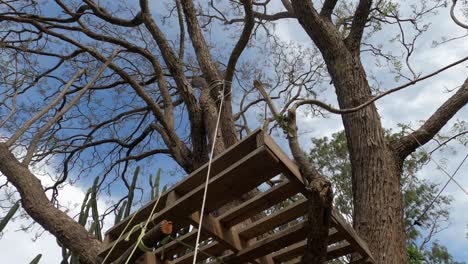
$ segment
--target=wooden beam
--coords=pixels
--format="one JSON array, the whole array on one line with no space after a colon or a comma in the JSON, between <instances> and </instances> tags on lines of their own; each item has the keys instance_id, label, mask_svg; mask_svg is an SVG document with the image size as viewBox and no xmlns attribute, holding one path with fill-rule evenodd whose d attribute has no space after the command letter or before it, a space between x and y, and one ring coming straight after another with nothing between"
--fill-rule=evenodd
<instances>
[{"instance_id":1,"label":"wooden beam","mask_svg":"<svg viewBox=\"0 0 468 264\"><path fill-rule=\"evenodd\" d=\"M328 261L334 259L350 254L354 252L354 247L350 244L348 242L344 242L342 243L336 244L328 248L327 249L327 255L326 260Z\"/></svg>"},{"instance_id":2,"label":"wooden beam","mask_svg":"<svg viewBox=\"0 0 468 264\"><path fill-rule=\"evenodd\" d=\"M210 179L208 193L208 197L212 197L212 199L207 199L205 206L205 210L209 212L236 198L241 194L246 193L279 173L277 164L278 160L264 147L258 148ZM153 224L165 219L178 219L185 218L199 209L203 198L204 188L204 184L201 184L185 195L176 200L172 205L164 208L154 216L148 228L152 228ZM106 248L101 251L100 255L104 257L113 245L111 242ZM130 242L135 241L138 234L135 233L130 236ZM115 241L114 243L129 244L122 239L119 241ZM244 177L240 185L239 175ZM114 250L112 254L117 253L122 252Z\"/></svg>"},{"instance_id":3,"label":"wooden beam","mask_svg":"<svg viewBox=\"0 0 468 264\"><path fill-rule=\"evenodd\" d=\"M258 148L257 142L257 138L263 136L263 133L261 129L257 129L248 136L236 144L227 149L226 151L213 159L211 169L211 178L218 174L230 165L241 159L251 152ZM186 177L185 179L174 186L169 190L161 195L160 202L157 208L159 210L163 207L167 198L167 194L174 190L183 195L191 191L194 187L203 183L207 173L208 164L205 164ZM145 220L149 215L155 203L156 199L154 199L135 212L136 215L133 221L139 223ZM117 238L127 224L133 214L124 219L120 222L109 229L106 233L113 239Z\"/></svg>"},{"instance_id":4,"label":"wooden beam","mask_svg":"<svg viewBox=\"0 0 468 264\"><path fill-rule=\"evenodd\" d=\"M265 134L264 137L264 141L267 148L274 153L274 154L279 160L285 170L284 172L290 181L300 187L303 194L306 194L306 190L299 170L296 164L292 161L286 155L270 136ZM351 226L333 209L332 216L332 221L340 232L347 234L347 239L363 257L366 256L370 262L375 263L371 253L366 244L357 234Z\"/></svg>"},{"instance_id":5,"label":"wooden beam","mask_svg":"<svg viewBox=\"0 0 468 264\"><path fill-rule=\"evenodd\" d=\"M223 245L222 245L215 241L214 241L209 244L201 247L199 248L199 252L197 255L197 261L202 261L211 257L212 256L221 256L222 252L226 250ZM174 264L190 264L193 262L194 252L192 251L178 258L173 261Z\"/></svg>"},{"instance_id":6,"label":"wooden beam","mask_svg":"<svg viewBox=\"0 0 468 264\"><path fill-rule=\"evenodd\" d=\"M281 263L289 260L295 258L293 257L301 256L303 255L306 247L306 241L305 239L297 243L290 245L288 245L282 249L272 254L271 255L271 256L275 262L276 263ZM335 228L329 230L328 241L328 245L334 244L338 242L343 240L343 238Z\"/></svg>"},{"instance_id":7,"label":"wooden beam","mask_svg":"<svg viewBox=\"0 0 468 264\"><path fill-rule=\"evenodd\" d=\"M291 204L285 208L272 214L262 218L259 220L248 225L239 231L239 235L245 239L249 239L254 238L267 232L273 230L273 229L305 215L307 211L307 199L302 199Z\"/></svg>"},{"instance_id":8,"label":"wooden beam","mask_svg":"<svg viewBox=\"0 0 468 264\"><path fill-rule=\"evenodd\" d=\"M227 248L234 252L238 252L242 246L239 240L236 241L232 230L227 230L223 227L221 225L218 220L211 215L212 214L208 214L204 216L202 226L202 233L206 233L207 235L215 240L226 248ZM197 212L191 215L191 224L198 228L199 224L199 212Z\"/></svg>"},{"instance_id":9,"label":"wooden beam","mask_svg":"<svg viewBox=\"0 0 468 264\"><path fill-rule=\"evenodd\" d=\"M347 240L361 256L361 257L366 258L369 263L376 263L366 243L358 236L356 232L343 218L339 213L334 210L332 212L332 221L335 222L335 228L340 232L347 235Z\"/></svg>"},{"instance_id":10,"label":"wooden beam","mask_svg":"<svg viewBox=\"0 0 468 264\"><path fill-rule=\"evenodd\" d=\"M237 255L225 260L225 263L245 263L251 260L267 255L272 252L276 251L288 245L295 243L304 239L306 223L298 223L296 225L260 240L248 247L243 249L237 253Z\"/></svg>"},{"instance_id":11,"label":"wooden beam","mask_svg":"<svg viewBox=\"0 0 468 264\"><path fill-rule=\"evenodd\" d=\"M289 179L291 183L296 185L305 196L306 194L305 186L301 174L297 165L287 156L270 136L264 133L264 141L265 145L269 150L273 152L275 156L279 159L280 163L284 169L285 175Z\"/></svg>"},{"instance_id":12,"label":"wooden beam","mask_svg":"<svg viewBox=\"0 0 468 264\"><path fill-rule=\"evenodd\" d=\"M176 254L180 254L188 248L182 244L194 245L196 239L197 233L197 229L195 229L190 232L181 236L176 238L178 240L173 240L168 243L162 247L156 249L154 253L158 256L162 256L163 251L165 256L171 256ZM201 241L208 239L207 235L203 233L201 235Z\"/></svg>"},{"instance_id":13,"label":"wooden beam","mask_svg":"<svg viewBox=\"0 0 468 264\"><path fill-rule=\"evenodd\" d=\"M278 203L283 201L299 192L299 189L295 185L291 184L286 180L280 183L264 192L256 195L247 201L229 210L217 218L224 226L230 227L242 222L254 216Z\"/></svg>"}]
</instances>

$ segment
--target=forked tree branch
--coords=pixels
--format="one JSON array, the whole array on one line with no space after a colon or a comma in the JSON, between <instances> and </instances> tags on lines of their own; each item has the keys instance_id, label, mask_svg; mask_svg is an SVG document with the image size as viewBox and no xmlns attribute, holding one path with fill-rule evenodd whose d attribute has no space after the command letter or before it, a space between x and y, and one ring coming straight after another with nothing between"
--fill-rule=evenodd
<instances>
[{"instance_id":1,"label":"forked tree branch","mask_svg":"<svg viewBox=\"0 0 468 264\"><path fill-rule=\"evenodd\" d=\"M360 45L362 38L366 22L367 22L370 12L371 12L372 0L360 0L356 10L354 16L350 32L346 40L347 45L350 52L355 53L359 53L360 49Z\"/></svg>"},{"instance_id":2,"label":"forked tree branch","mask_svg":"<svg viewBox=\"0 0 468 264\"><path fill-rule=\"evenodd\" d=\"M320 12L320 15L330 20L331 20L331 16L336 5L338 1L339 0L325 0L325 1Z\"/></svg>"}]
</instances>

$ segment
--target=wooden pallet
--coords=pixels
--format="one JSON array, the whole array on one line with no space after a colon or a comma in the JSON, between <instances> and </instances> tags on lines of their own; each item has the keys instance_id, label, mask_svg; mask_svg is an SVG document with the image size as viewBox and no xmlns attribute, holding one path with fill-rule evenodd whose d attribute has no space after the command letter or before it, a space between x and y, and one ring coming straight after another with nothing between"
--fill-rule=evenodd
<instances>
[{"instance_id":1,"label":"wooden pallet","mask_svg":"<svg viewBox=\"0 0 468 264\"><path fill-rule=\"evenodd\" d=\"M298 168L268 135L261 130L257 130L213 159L205 209L206 214L203 219L202 234L203 245L197 258L199 262L207 259L214 263L252 263L270 264L277 263L299 263L306 246L306 201L303 195L306 191ZM208 165L205 164L169 190L162 194L149 228L164 220L173 221L173 230L185 229L190 231L150 253L143 254L137 263L167 263L178 264L193 263L193 252L187 245L194 246ZM337 213L333 211L332 226L329 231L329 245L326 259L331 260L351 254L359 255L361 263L375 263L367 246L357 235L348 223ZM132 216L131 215L107 231L105 248L101 251L100 256L106 256L113 245L116 244L109 257L107 263L111 263L119 258L130 247L134 245L140 232L131 233L129 241L116 240ZM151 201L137 211L131 226L146 221L156 201ZM219 208L235 200L238 201L255 190L257 194L225 212L220 212ZM278 179L280 174L285 176L283 181L271 187L264 183L274 178ZM271 214L267 210L280 204L287 205ZM160 260L162 255L166 258L164 262Z\"/></svg>"}]
</instances>

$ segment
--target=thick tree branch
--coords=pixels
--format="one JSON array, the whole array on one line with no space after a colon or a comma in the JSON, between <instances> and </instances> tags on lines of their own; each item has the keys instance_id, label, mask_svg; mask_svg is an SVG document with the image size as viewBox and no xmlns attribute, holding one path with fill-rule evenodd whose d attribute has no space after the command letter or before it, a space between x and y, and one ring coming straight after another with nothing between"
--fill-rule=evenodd
<instances>
[{"instance_id":1,"label":"thick tree branch","mask_svg":"<svg viewBox=\"0 0 468 264\"><path fill-rule=\"evenodd\" d=\"M330 20L331 20L331 16L336 5L338 1L339 0L325 0L325 1L320 12L320 14L321 16L326 18Z\"/></svg>"},{"instance_id":2,"label":"thick tree branch","mask_svg":"<svg viewBox=\"0 0 468 264\"><path fill-rule=\"evenodd\" d=\"M359 53L360 49L360 45L365 27L365 25L367 22L369 15L371 11L372 1L370 0L360 0L356 10L354 16L350 32L346 40L347 45L349 50L353 53Z\"/></svg>"},{"instance_id":3,"label":"thick tree branch","mask_svg":"<svg viewBox=\"0 0 468 264\"><path fill-rule=\"evenodd\" d=\"M453 95L440 107L433 114L421 127L409 135L398 140L393 144L400 158L404 159L421 145L425 144L434 137L449 120L462 108L468 103L468 77L459 90Z\"/></svg>"},{"instance_id":4,"label":"thick tree branch","mask_svg":"<svg viewBox=\"0 0 468 264\"><path fill-rule=\"evenodd\" d=\"M225 73L225 80L228 85L232 82L237 62L242 53L247 45L253 30L255 24L252 6L252 0L242 0L243 4L245 13L245 22L243 30L240 37L233 50L230 56L227 67ZM228 94L231 89L227 89Z\"/></svg>"},{"instance_id":5,"label":"thick tree branch","mask_svg":"<svg viewBox=\"0 0 468 264\"><path fill-rule=\"evenodd\" d=\"M144 22L141 16L141 13L138 13L133 19L129 20L124 19L113 16L110 14L104 9L94 2L90 0L83 0L84 2L88 4L89 8L93 11L94 14L105 21L114 25L116 25L126 27L135 27L140 25Z\"/></svg>"},{"instance_id":6,"label":"thick tree branch","mask_svg":"<svg viewBox=\"0 0 468 264\"><path fill-rule=\"evenodd\" d=\"M6 176L7 180L13 184L20 194L22 205L26 212L46 230L53 234L65 247L78 254L82 263L93 264L98 264L98 253L101 247L101 243L95 238L82 226L65 213L54 207L45 194L42 186L38 178L29 171L27 167L21 164L8 149L4 143L0 143L0 170L2 174Z\"/></svg>"}]
</instances>

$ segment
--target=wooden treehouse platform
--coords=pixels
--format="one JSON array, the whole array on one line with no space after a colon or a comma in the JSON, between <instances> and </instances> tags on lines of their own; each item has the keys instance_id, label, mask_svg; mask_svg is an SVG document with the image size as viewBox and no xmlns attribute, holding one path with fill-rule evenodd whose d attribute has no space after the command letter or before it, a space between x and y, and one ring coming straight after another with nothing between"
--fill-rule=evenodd
<instances>
[{"instance_id":1,"label":"wooden treehouse platform","mask_svg":"<svg viewBox=\"0 0 468 264\"><path fill-rule=\"evenodd\" d=\"M302 194L306 192L298 168L268 135L261 130L257 130L215 158L212 163L210 179L201 235L202 242L197 259L199 263L250 263L263 264L286 263L290 264L299 263L306 246L306 220L307 202ZM147 233L153 232L161 242L149 246L156 248L151 252L143 252L137 248L133 263L154 264L158 263L179 264L191 264L193 260L193 248L196 239L200 207L201 207L208 165L205 164L169 190L162 194L156 208L156 212L149 223ZM331 260L351 254L357 254L361 258L353 263L375 263L367 246L357 235L350 225L337 213L333 212L327 252L327 260ZM131 215L107 231L104 248L99 255L105 257L114 245L106 263L122 263L125 253L134 246L139 235L139 230L132 232L129 236L129 241L124 240L131 228L146 221L157 200L153 200L137 211L132 223L122 238L116 241L132 216ZM219 208L235 200L242 201L223 213ZM271 187L267 182L283 174L283 180ZM161 232L161 223L165 224L166 231ZM171 239L163 239L169 231ZM281 209L270 213L272 207ZM166 224L172 222L171 229ZM184 228L186 233L179 235ZM257 194L252 195L255 189Z\"/></svg>"}]
</instances>

